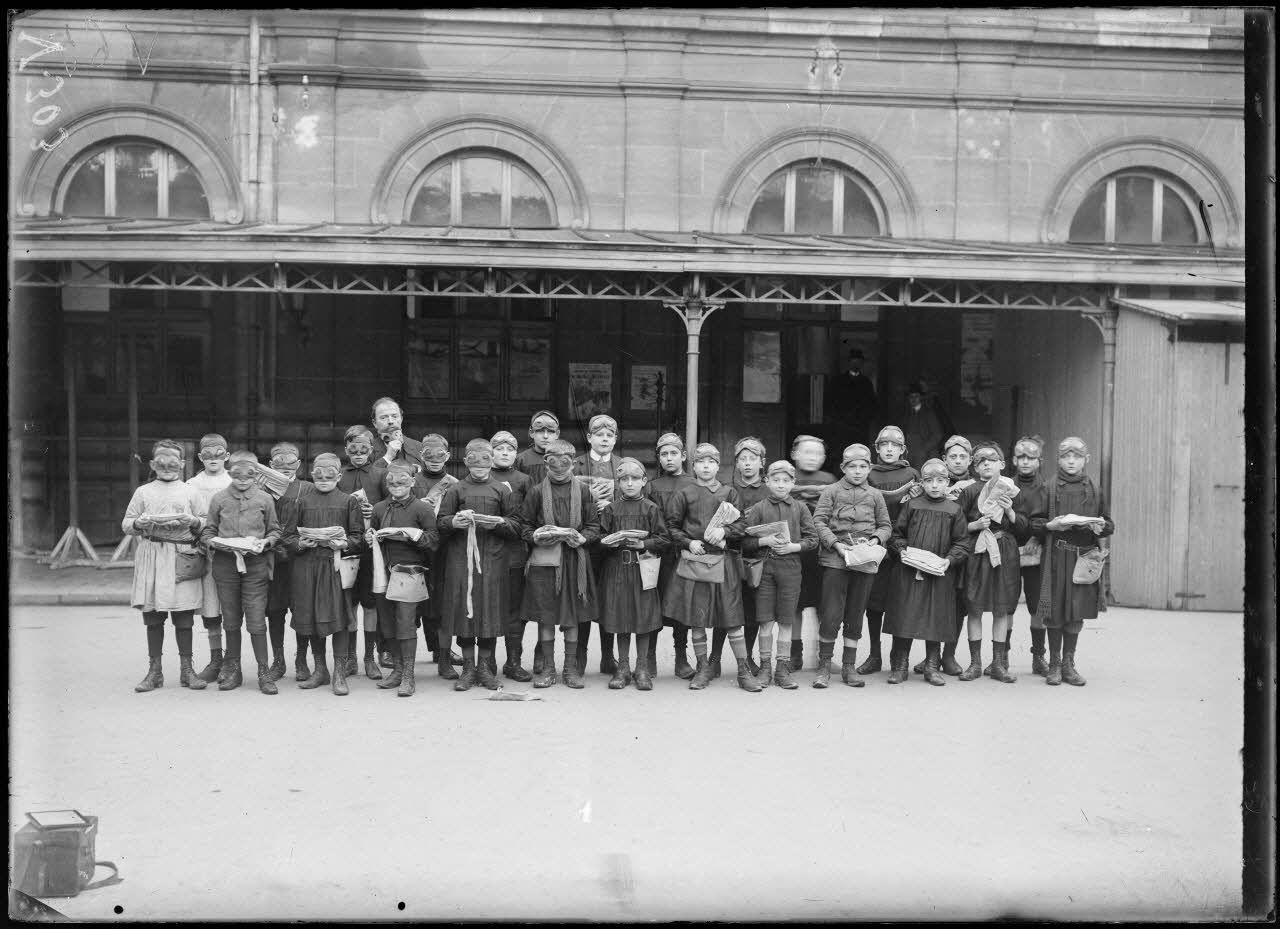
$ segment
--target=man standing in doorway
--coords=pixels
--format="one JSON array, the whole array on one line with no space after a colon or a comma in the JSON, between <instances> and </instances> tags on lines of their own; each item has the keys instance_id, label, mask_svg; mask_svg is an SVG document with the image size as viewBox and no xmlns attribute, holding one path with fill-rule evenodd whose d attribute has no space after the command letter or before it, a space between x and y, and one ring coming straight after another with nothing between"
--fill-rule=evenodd
<instances>
[{"instance_id":1,"label":"man standing in doorway","mask_svg":"<svg viewBox=\"0 0 1280 929\"><path fill-rule=\"evenodd\" d=\"M921 462L937 456L939 452L939 445L947 433L944 432L934 407L926 401L924 384L915 380L907 387L907 406L899 421L907 445L906 452L908 460Z\"/></svg>"},{"instance_id":2,"label":"man standing in doorway","mask_svg":"<svg viewBox=\"0 0 1280 929\"><path fill-rule=\"evenodd\" d=\"M829 420L843 430L843 437L836 447L846 447L850 444L867 444L871 428L879 416L879 404L874 384L868 376L862 373L865 360L863 352L858 348L850 349L846 370L832 379L826 399Z\"/></svg>"}]
</instances>

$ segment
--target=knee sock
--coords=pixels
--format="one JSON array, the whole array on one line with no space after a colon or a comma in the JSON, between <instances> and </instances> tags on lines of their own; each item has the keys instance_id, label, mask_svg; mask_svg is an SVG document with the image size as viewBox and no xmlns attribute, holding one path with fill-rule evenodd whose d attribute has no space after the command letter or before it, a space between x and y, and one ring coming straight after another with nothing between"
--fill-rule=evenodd
<instances>
[{"instance_id":1,"label":"knee sock","mask_svg":"<svg viewBox=\"0 0 1280 929\"><path fill-rule=\"evenodd\" d=\"M388 639L381 643L385 648L387 653L394 663L398 663L404 653L402 649L402 643L406 648L408 640L404 643L396 639ZM414 640L416 643L416 635Z\"/></svg>"},{"instance_id":2,"label":"knee sock","mask_svg":"<svg viewBox=\"0 0 1280 929\"><path fill-rule=\"evenodd\" d=\"M299 633L295 633L296 643L296 660L299 662L305 662L308 650L312 643L312 636Z\"/></svg>"},{"instance_id":3,"label":"knee sock","mask_svg":"<svg viewBox=\"0 0 1280 929\"><path fill-rule=\"evenodd\" d=\"M940 660L941 641L926 641L926 660L933 659L935 663ZM909 655L910 644L909 640L906 648Z\"/></svg>"},{"instance_id":4,"label":"knee sock","mask_svg":"<svg viewBox=\"0 0 1280 929\"><path fill-rule=\"evenodd\" d=\"M968 643L970 656L971 661L980 661L982 645L982 640L980 637L976 639L969 639Z\"/></svg>"},{"instance_id":5,"label":"knee sock","mask_svg":"<svg viewBox=\"0 0 1280 929\"><path fill-rule=\"evenodd\" d=\"M778 620L776 639L778 656L781 661L783 659L790 660L790 655L786 650L790 647L792 642L791 635L792 625ZM797 665L794 669L798 669Z\"/></svg>"},{"instance_id":6,"label":"knee sock","mask_svg":"<svg viewBox=\"0 0 1280 929\"><path fill-rule=\"evenodd\" d=\"M238 629L228 629L226 632L226 645L225 656L230 659L239 660L241 657L242 635L242 630Z\"/></svg>"},{"instance_id":7,"label":"knee sock","mask_svg":"<svg viewBox=\"0 0 1280 929\"><path fill-rule=\"evenodd\" d=\"M648 667L648 661L656 659L656 654L651 654L656 646L656 632L636 634L636 655L637 667Z\"/></svg>"},{"instance_id":8,"label":"knee sock","mask_svg":"<svg viewBox=\"0 0 1280 929\"><path fill-rule=\"evenodd\" d=\"M326 637L318 635L314 635L310 637L312 651L317 669L326 668Z\"/></svg>"},{"instance_id":9,"label":"knee sock","mask_svg":"<svg viewBox=\"0 0 1280 929\"><path fill-rule=\"evenodd\" d=\"M866 616L869 641L869 654L873 657L881 658L881 637L884 612L880 611L867 611Z\"/></svg>"},{"instance_id":10,"label":"knee sock","mask_svg":"<svg viewBox=\"0 0 1280 929\"><path fill-rule=\"evenodd\" d=\"M630 634L616 634L617 654L617 660L620 667L624 666L629 667L631 638ZM637 648L637 656L638 658L645 653Z\"/></svg>"},{"instance_id":11,"label":"knee sock","mask_svg":"<svg viewBox=\"0 0 1280 929\"><path fill-rule=\"evenodd\" d=\"M591 635L592 624L588 622L578 624L575 639L578 652L585 656L587 652Z\"/></svg>"},{"instance_id":12,"label":"knee sock","mask_svg":"<svg viewBox=\"0 0 1280 929\"><path fill-rule=\"evenodd\" d=\"M709 656L710 660L715 661L721 661L723 646L727 636L727 630L723 628L714 628L712 635L712 643Z\"/></svg>"},{"instance_id":13,"label":"knee sock","mask_svg":"<svg viewBox=\"0 0 1280 929\"><path fill-rule=\"evenodd\" d=\"M891 653L891 662L895 657L899 660L907 660L913 643L913 639L894 635Z\"/></svg>"},{"instance_id":14,"label":"knee sock","mask_svg":"<svg viewBox=\"0 0 1280 929\"><path fill-rule=\"evenodd\" d=\"M758 624L758 636L760 660L762 664L771 661L773 657L773 649L775 632L777 624L773 621Z\"/></svg>"},{"instance_id":15,"label":"knee sock","mask_svg":"<svg viewBox=\"0 0 1280 929\"><path fill-rule=\"evenodd\" d=\"M341 662L345 662L350 655L351 641L356 633L349 631L338 631L333 634L333 651L335 667Z\"/></svg>"},{"instance_id":16,"label":"knee sock","mask_svg":"<svg viewBox=\"0 0 1280 929\"><path fill-rule=\"evenodd\" d=\"M756 644L760 628L759 623L754 622L744 623L743 627L745 644L748 657L750 656Z\"/></svg>"},{"instance_id":17,"label":"knee sock","mask_svg":"<svg viewBox=\"0 0 1280 929\"><path fill-rule=\"evenodd\" d=\"M1031 628L1032 648L1032 652L1036 654L1043 654L1045 649L1045 640L1046 638L1045 629L1041 629Z\"/></svg>"},{"instance_id":18,"label":"knee sock","mask_svg":"<svg viewBox=\"0 0 1280 929\"><path fill-rule=\"evenodd\" d=\"M673 643L677 652L682 653L687 649L689 632L688 627L678 623L672 627L673 631Z\"/></svg>"},{"instance_id":19,"label":"knee sock","mask_svg":"<svg viewBox=\"0 0 1280 929\"><path fill-rule=\"evenodd\" d=\"M1061 629L1055 628L1049 628L1046 630L1049 644L1050 662L1060 662L1063 642L1063 633Z\"/></svg>"},{"instance_id":20,"label":"knee sock","mask_svg":"<svg viewBox=\"0 0 1280 929\"><path fill-rule=\"evenodd\" d=\"M364 634L364 649L363 656L365 660L372 660L376 652L380 650L381 640L380 632L366 630Z\"/></svg>"},{"instance_id":21,"label":"knee sock","mask_svg":"<svg viewBox=\"0 0 1280 929\"><path fill-rule=\"evenodd\" d=\"M748 670L748 656L743 627L739 626L725 631L728 641L739 670L744 671Z\"/></svg>"},{"instance_id":22,"label":"knee sock","mask_svg":"<svg viewBox=\"0 0 1280 929\"><path fill-rule=\"evenodd\" d=\"M860 640L847 638L843 638L842 664L852 663L855 659L856 651Z\"/></svg>"},{"instance_id":23,"label":"knee sock","mask_svg":"<svg viewBox=\"0 0 1280 929\"><path fill-rule=\"evenodd\" d=\"M211 650L222 650L222 625L220 616L213 617L204 617L203 621L208 637Z\"/></svg>"},{"instance_id":24,"label":"knee sock","mask_svg":"<svg viewBox=\"0 0 1280 929\"><path fill-rule=\"evenodd\" d=\"M283 611L268 615L268 631L272 652L276 658L283 660L284 651L285 615Z\"/></svg>"},{"instance_id":25,"label":"knee sock","mask_svg":"<svg viewBox=\"0 0 1280 929\"><path fill-rule=\"evenodd\" d=\"M478 652L480 657L486 659L492 658L495 654L496 650L496 637L480 637L478 640Z\"/></svg>"},{"instance_id":26,"label":"knee sock","mask_svg":"<svg viewBox=\"0 0 1280 929\"><path fill-rule=\"evenodd\" d=\"M463 657L464 663L474 666L476 639L473 637L457 637L456 641L460 652Z\"/></svg>"},{"instance_id":27,"label":"knee sock","mask_svg":"<svg viewBox=\"0 0 1280 929\"><path fill-rule=\"evenodd\" d=\"M158 658L162 657L164 630L164 626L160 624L146 626L146 632L149 658Z\"/></svg>"},{"instance_id":28,"label":"knee sock","mask_svg":"<svg viewBox=\"0 0 1280 929\"><path fill-rule=\"evenodd\" d=\"M699 663L706 661L708 654L706 629L700 628L695 628L691 630L693 642L693 647L694 653Z\"/></svg>"},{"instance_id":29,"label":"knee sock","mask_svg":"<svg viewBox=\"0 0 1280 929\"><path fill-rule=\"evenodd\" d=\"M183 629L175 629L175 636L180 657L188 658L192 657L193 631L190 627Z\"/></svg>"},{"instance_id":30,"label":"knee sock","mask_svg":"<svg viewBox=\"0 0 1280 929\"><path fill-rule=\"evenodd\" d=\"M1064 632L1063 637L1063 651L1064 655L1069 655L1074 657L1079 636L1079 633Z\"/></svg>"},{"instance_id":31,"label":"knee sock","mask_svg":"<svg viewBox=\"0 0 1280 929\"><path fill-rule=\"evenodd\" d=\"M254 634L250 634L252 648L257 665L261 668L265 667L269 662L267 642L267 637L265 633L260 633Z\"/></svg>"},{"instance_id":32,"label":"knee sock","mask_svg":"<svg viewBox=\"0 0 1280 929\"><path fill-rule=\"evenodd\" d=\"M545 626L538 624L538 638L536 648L540 649L544 667L548 669L554 669L555 635L555 626Z\"/></svg>"},{"instance_id":33,"label":"knee sock","mask_svg":"<svg viewBox=\"0 0 1280 929\"><path fill-rule=\"evenodd\" d=\"M600 642L601 658L602 662L608 661L614 657L614 635L601 630L600 635Z\"/></svg>"},{"instance_id":34,"label":"knee sock","mask_svg":"<svg viewBox=\"0 0 1280 929\"><path fill-rule=\"evenodd\" d=\"M819 661L832 659L834 653L834 639L828 639L820 637L819 642Z\"/></svg>"}]
</instances>

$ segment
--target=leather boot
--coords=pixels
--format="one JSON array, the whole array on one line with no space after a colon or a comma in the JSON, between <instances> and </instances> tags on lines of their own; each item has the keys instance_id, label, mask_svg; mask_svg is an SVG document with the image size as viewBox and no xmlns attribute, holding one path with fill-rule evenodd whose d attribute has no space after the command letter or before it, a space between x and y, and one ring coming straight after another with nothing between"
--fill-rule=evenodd
<instances>
[{"instance_id":1,"label":"leather boot","mask_svg":"<svg viewBox=\"0 0 1280 929\"><path fill-rule=\"evenodd\" d=\"M856 668L856 673L860 675L866 675L880 672L883 668L881 655L873 652L865 659L863 663Z\"/></svg>"},{"instance_id":2,"label":"leather boot","mask_svg":"<svg viewBox=\"0 0 1280 929\"><path fill-rule=\"evenodd\" d=\"M918 663L912 668L912 672L918 674L924 674L927 662L927 658Z\"/></svg>"},{"instance_id":3,"label":"leather boot","mask_svg":"<svg viewBox=\"0 0 1280 929\"><path fill-rule=\"evenodd\" d=\"M831 656L820 654L818 658L817 673L812 683L812 687L819 689L824 689L829 686L831 671Z\"/></svg>"},{"instance_id":4,"label":"leather boot","mask_svg":"<svg viewBox=\"0 0 1280 929\"><path fill-rule=\"evenodd\" d=\"M909 667L909 652L901 654L891 654L890 665L890 672L887 679L889 684L898 684L906 682L909 678L910 674ZM926 671L928 664L926 658Z\"/></svg>"},{"instance_id":5,"label":"leather boot","mask_svg":"<svg viewBox=\"0 0 1280 929\"><path fill-rule=\"evenodd\" d=\"M849 686L858 688L865 687L866 682L859 677L856 662L856 648L845 648L842 658L841 678L843 683Z\"/></svg>"},{"instance_id":6,"label":"leather boot","mask_svg":"<svg viewBox=\"0 0 1280 929\"><path fill-rule=\"evenodd\" d=\"M675 647L675 658L674 673L677 678L684 680L690 680L694 677L695 669L689 663L687 657L687 649L683 647Z\"/></svg>"},{"instance_id":7,"label":"leather boot","mask_svg":"<svg viewBox=\"0 0 1280 929\"><path fill-rule=\"evenodd\" d=\"M573 689L580 689L584 687L582 664L577 661L566 654L562 675L563 684ZM578 653L581 657L585 664L585 654Z\"/></svg>"},{"instance_id":8,"label":"leather boot","mask_svg":"<svg viewBox=\"0 0 1280 929\"><path fill-rule=\"evenodd\" d=\"M335 658L331 684L332 693L339 696L345 696L349 694L349 688L347 683L348 669L350 665L349 657L341 658Z\"/></svg>"},{"instance_id":9,"label":"leather boot","mask_svg":"<svg viewBox=\"0 0 1280 929\"><path fill-rule=\"evenodd\" d=\"M762 689L768 688L772 684L774 672L772 659L766 659L761 662L759 671L755 678L760 684Z\"/></svg>"},{"instance_id":10,"label":"leather boot","mask_svg":"<svg viewBox=\"0 0 1280 929\"><path fill-rule=\"evenodd\" d=\"M295 681L301 682L309 678L312 672L308 665L306 657L304 653L298 652L295 657Z\"/></svg>"},{"instance_id":11,"label":"leather boot","mask_svg":"<svg viewBox=\"0 0 1280 929\"><path fill-rule=\"evenodd\" d=\"M1061 684L1063 680L1062 666L1060 660L1051 660L1046 673L1045 683L1052 686L1057 686Z\"/></svg>"},{"instance_id":12,"label":"leather boot","mask_svg":"<svg viewBox=\"0 0 1280 929\"><path fill-rule=\"evenodd\" d=\"M464 655L462 670L454 684L454 690L460 692L469 691L476 681L476 672L474 659L470 658L470 654Z\"/></svg>"},{"instance_id":13,"label":"leather boot","mask_svg":"<svg viewBox=\"0 0 1280 929\"><path fill-rule=\"evenodd\" d=\"M1013 683L1017 680L1016 676L1009 671L1007 664L1007 654L1009 646L1005 643L993 643L994 656L992 661L991 674L992 678L1003 683Z\"/></svg>"},{"instance_id":14,"label":"leather boot","mask_svg":"<svg viewBox=\"0 0 1280 929\"><path fill-rule=\"evenodd\" d=\"M522 654L522 643L519 637L513 636L506 636L506 661L503 667L503 677L522 683L531 681L532 675L521 666Z\"/></svg>"},{"instance_id":15,"label":"leather boot","mask_svg":"<svg viewBox=\"0 0 1280 929\"><path fill-rule=\"evenodd\" d=\"M149 665L147 674L135 687L135 692L148 692L163 686L162 659L158 657L149 658Z\"/></svg>"},{"instance_id":16,"label":"leather boot","mask_svg":"<svg viewBox=\"0 0 1280 929\"><path fill-rule=\"evenodd\" d=\"M926 656L926 669L924 675L924 680L928 683L935 686L945 686L945 677L940 673L939 664L939 658L936 656Z\"/></svg>"},{"instance_id":17,"label":"leather boot","mask_svg":"<svg viewBox=\"0 0 1280 929\"><path fill-rule=\"evenodd\" d=\"M954 657L955 643L950 643L950 652L944 650L940 664L940 670L945 674L951 676L958 676L962 673L962 669Z\"/></svg>"},{"instance_id":18,"label":"leather boot","mask_svg":"<svg viewBox=\"0 0 1280 929\"><path fill-rule=\"evenodd\" d=\"M651 691L653 688L652 676L648 667L648 659L642 657L638 662L633 678L637 690L644 691Z\"/></svg>"},{"instance_id":19,"label":"leather boot","mask_svg":"<svg viewBox=\"0 0 1280 929\"><path fill-rule=\"evenodd\" d=\"M616 670L613 672L612 677L608 684L608 688L612 690L620 690L624 689L633 682L634 678L631 671L629 662L620 662L615 660Z\"/></svg>"},{"instance_id":20,"label":"leather boot","mask_svg":"<svg viewBox=\"0 0 1280 929\"><path fill-rule=\"evenodd\" d=\"M271 682L279 681L284 675L286 671L286 663L283 655L276 655L268 669Z\"/></svg>"},{"instance_id":21,"label":"leather boot","mask_svg":"<svg viewBox=\"0 0 1280 929\"><path fill-rule=\"evenodd\" d=\"M403 672L403 661L400 656L396 656L393 660L393 666L389 673L380 677L375 686L379 689L393 689L399 687L402 680ZM401 643L401 647L403 650L403 643Z\"/></svg>"},{"instance_id":22,"label":"leather boot","mask_svg":"<svg viewBox=\"0 0 1280 929\"><path fill-rule=\"evenodd\" d=\"M358 676L360 672L359 662L355 655L351 653L344 661L344 676ZM351 636L353 643L355 638L354 632Z\"/></svg>"},{"instance_id":23,"label":"leather boot","mask_svg":"<svg viewBox=\"0 0 1280 929\"><path fill-rule=\"evenodd\" d=\"M382 651L379 655L378 663L381 668L392 669L396 669L398 664L387 651Z\"/></svg>"},{"instance_id":24,"label":"leather boot","mask_svg":"<svg viewBox=\"0 0 1280 929\"><path fill-rule=\"evenodd\" d=\"M1048 665L1044 659L1045 648L1031 648L1032 662L1032 671L1033 675L1044 677L1048 671Z\"/></svg>"},{"instance_id":25,"label":"leather boot","mask_svg":"<svg viewBox=\"0 0 1280 929\"><path fill-rule=\"evenodd\" d=\"M196 673L193 667L192 656L180 657L180 685L195 690L204 690L207 686L207 682Z\"/></svg>"},{"instance_id":26,"label":"leather boot","mask_svg":"<svg viewBox=\"0 0 1280 929\"><path fill-rule=\"evenodd\" d=\"M298 683L299 689L314 689L331 683L331 679L328 667L324 656L316 655L315 658L316 663L313 674L308 678Z\"/></svg>"},{"instance_id":27,"label":"leather boot","mask_svg":"<svg viewBox=\"0 0 1280 929\"><path fill-rule=\"evenodd\" d=\"M1061 678L1062 682L1074 686L1081 687L1086 685L1086 679L1078 673L1074 661L1074 650L1069 651L1064 649L1061 665Z\"/></svg>"},{"instance_id":28,"label":"leather boot","mask_svg":"<svg viewBox=\"0 0 1280 929\"><path fill-rule=\"evenodd\" d=\"M708 659L704 656L697 658L697 667L690 681L689 688L697 690L705 689L713 678L712 673Z\"/></svg>"},{"instance_id":29,"label":"leather boot","mask_svg":"<svg viewBox=\"0 0 1280 929\"><path fill-rule=\"evenodd\" d=\"M366 678L377 681L382 679L383 676L377 660L371 655L363 660L364 671Z\"/></svg>"},{"instance_id":30,"label":"leather boot","mask_svg":"<svg viewBox=\"0 0 1280 929\"><path fill-rule=\"evenodd\" d=\"M798 639L793 639L791 643L790 668L793 672L797 672L803 668L803 641Z\"/></svg>"},{"instance_id":31,"label":"leather boot","mask_svg":"<svg viewBox=\"0 0 1280 929\"><path fill-rule=\"evenodd\" d=\"M718 656L714 658L709 658L708 663L711 669L712 679L718 679L722 673L722 665L721 660Z\"/></svg>"},{"instance_id":32,"label":"leather boot","mask_svg":"<svg viewBox=\"0 0 1280 929\"><path fill-rule=\"evenodd\" d=\"M475 675L475 682L489 690L497 690L501 686L496 673L496 658L492 656L482 656L478 657Z\"/></svg>"},{"instance_id":33,"label":"leather boot","mask_svg":"<svg viewBox=\"0 0 1280 929\"><path fill-rule=\"evenodd\" d=\"M437 672L439 677L446 680L456 681L459 680L459 672L454 669L450 650L447 646L437 649Z\"/></svg>"},{"instance_id":34,"label":"leather boot","mask_svg":"<svg viewBox=\"0 0 1280 929\"><path fill-rule=\"evenodd\" d=\"M753 677L759 677L761 670L761 666L754 661L752 657L748 654L747 659L747 667Z\"/></svg>"},{"instance_id":35,"label":"leather boot","mask_svg":"<svg viewBox=\"0 0 1280 929\"><path fill-rule=\"evenodd\" d=\"M791 663L789 658L781 657L777 659L776 668L774 675L774 684L782 689L791 690L798 689L799 685L793 679L791 675Z\"/></svg>"},{"instance_id":36,"label":"leather boot","mask_svg":"<svg viewBox=\"0 0 1280 929\"><path fill-rule=\"evenodd\" d=\"M417 640L415 635L414 639L400 640L400 682L397 689L397 697L412 697L416 691L416 681L415 672Z\"/></svg>"},{"instance_id":37,"label":"leather boot","mask_svg":"<svg viewBox=\"0 0 1280 929\"><path fill-rule=\"evenodd\" d=\"M532 670L532 674L536 676L544 672L545 660L543 652L543 647L541 641L535 647L534 658Z\"/></svg>"},{"instance_id":38,"label":"leather boot","mask_svg":"<svg viewBox=\"0 0 1280 929\"><path fill-rule=\"evenodd\" d=\"M198 676L207 684L215 682L219 677L223 655L223 649L211 649L211 653L209 662L205 668L200 671Z\"/></svg>"},{"instance_id":39,"label":"leather boot","mask_svg":"<svg viewBox=\"0 0 1280 929\"><path fill-rule=\"evenodd\" d=\"M554 643L544 643L538 658L541 663L533 677L533 686L540 689L554 686L557 680L557 673L554 660L549 655Z\"/></svg>"},{"instance_id":40,"label":"leather boot","mask_svg":"<svg viewBox=\"0 0 1280 929\"><path fill-rule=\"evenodd\" d=\"M970 655L970 664L959 676L959 680L964 681L970 681L975 680L981 677L983 668L981 661L981 640L971 640L969 643Z\"/></svg>"},{"instance_id":41,"label":"leather boot","mask_svg":"<svg viewBox=\"0 0 1280 929\"><path fill-rule=\"evenodd\" d=\"M260 692L267 695L274 695L278 694L278 689L272 677L272 671L269 665L263 664L259 664L257 678Z\"/></svg>"},{"instance_id":42,"label":"leather boot","mask_svg":"<svg viewBox=\"0 0 1280 929\"><path fill-rule=\"evenodd\" d=\"M614 635L602 631L600 635L601 657L599 668L601 675L613 675L618 669L618 664L614 651Z\"/></svg>"},{"instance_id":43,"label":"leather boot","mask_svg":"<svg viewBox=\"0 0 1280 929\"><path fill-rule=\"evenodd\" d=\"M242 685L243 677L240 658L224 659L223 664L223 672L218 679L218 688L222 691L228 691L236 689Z\"/></svg>"},{"instance_id":44,"label":"leather boot","mask_svg":"<svg viewBox=\"0 0 1280 929\"><path fill-rule=\"evenodd\" d=\"M752 672L749 660L738 663L737 676L737 682L739 687L745 691L753 693L759 692L763 689L760 683Z\"/></svg>"}]
</instances>

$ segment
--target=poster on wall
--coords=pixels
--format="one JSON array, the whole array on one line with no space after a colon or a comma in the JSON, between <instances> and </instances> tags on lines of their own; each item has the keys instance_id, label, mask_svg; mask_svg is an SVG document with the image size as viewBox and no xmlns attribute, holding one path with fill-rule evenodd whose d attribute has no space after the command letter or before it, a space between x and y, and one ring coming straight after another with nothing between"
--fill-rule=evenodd
<instances>
[{"instance_id":1,"label":"poster on wall","mask_svg":"<svg viewBox=\"0 0 1280 929\"><path fill-rule=\"evenodd\" d=\"M967 313L962 317L960 380L960 399L962 404L984 414L990 414L993 406L992 388L994 384L992 371L994 336L994 314L986 312Z\"/></svg>"},{"instance_id":2,"label":"poster on wall","mask_svg":"<svg viewBox=\"0 0 1280 929\"><path fill-rule=\"evenodd\" d=\"M570 417L584 423L597 413L609 413L612 406L612 363L569 363L568 368L568 386Z\"/></svg>"},{"instance_id":3,"label":"poster on wall","mask_svg":"<svg viewBox=\"0 0 1280 929\"><path fill-rule=\"evenodd\" d=\"M655 411L659 408L660 398L664 397L667 389L666 365L632 365L630 380L630 410Z\"/></svg>"},{"instance_id":4,"label":"poster on wall","mask_svg":"<svg viewBox=\"0 0 1280 929\"><path fill-rule=\"evenodd\" d=\"M743 401L754 403L775 403L780 401L782 393L781 350L781 333L777 331L749 331L744 332Z\"/></svg>"}]
</instances>

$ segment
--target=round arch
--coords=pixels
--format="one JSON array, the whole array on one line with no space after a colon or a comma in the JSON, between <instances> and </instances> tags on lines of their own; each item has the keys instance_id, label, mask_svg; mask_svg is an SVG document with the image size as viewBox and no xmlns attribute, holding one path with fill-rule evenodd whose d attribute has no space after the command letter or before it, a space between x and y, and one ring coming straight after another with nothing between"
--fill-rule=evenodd
<instances>
[{"instance_id":1,"label":"round arch","mask_svg":"<svg viewBox=\"0 0 1280 929\"><path fill-rule=\"evenodd\" d=\"M132 105L128 107L107 107L83 114L66 125L67 138L51 151L36 152L30 160L21 186L17 208L21 216L47 216L54 212L60 187L68 169L85 150L119 137L141 138L169 147L188 160L200 176L209 205L211 219L216 222L240 223L244 216L235 169L206 133L175 115L157 108Z\"/></svg>"},{"instance_id":2,"label":"round arch","mask_svg":"<svg viewBox=\"0 0 1280 929\"><path fill-rule=\"evenodd\" d=\"M527 129L507 119L466 117L437 124L409 140L384 167L374 189L370 213L371 222L395 224L403 224L408 197L415 183L429 166L445 156L466 149L496 150L524 162L539 176L551 193L560 226L585 227L589 225L589 211L583 187L568 161L559 151Z\"/></svg>"},{"instance_id":3,"label":"round arch","mask_svg":"<svg viewBox=\"0 0 1280 929\"><path fill-rule=\"evenodd\" d=\"M1087 193L1099 182L1110 175L1127 170L1151 170L1171 176L1206 201L1212 223L1212 241L1218 247L1238 248L1242 246L1242 218L1238 205L1224 176L1209 162L1193 150L1177 143L1152 137L1138 137L1113 141L1084 156L1067 170L1045 204L1042 237L1045 242L1067 243L1072 221Z\"/></svg>"},{"instance_id":4,"label":"round arch","mask_svg":"<svg viewBox=\"0 0 1280 929\"><path fill-rule=\"evenodd\" d=\"M746 155L730 170L717 198L712 217L711 231L729 233L742 232L756 195L767 179L777 171L792 163L819 158L836 163L861 175L874 190L880 199L887 226L882 235L918 236L918 217L915 196L905 175L887 154L869 142L839 131L804 129L785 131L767 140Z\"/></svg>"}]
</instances>

